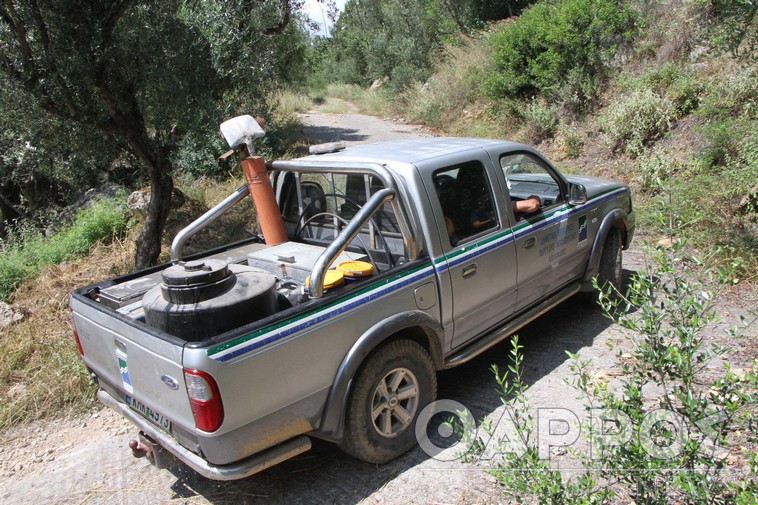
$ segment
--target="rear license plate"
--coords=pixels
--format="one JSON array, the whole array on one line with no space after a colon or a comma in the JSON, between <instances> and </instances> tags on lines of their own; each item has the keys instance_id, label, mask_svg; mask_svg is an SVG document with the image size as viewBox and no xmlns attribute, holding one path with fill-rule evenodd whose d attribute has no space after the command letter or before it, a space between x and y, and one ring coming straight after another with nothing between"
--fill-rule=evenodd
<instances>
[{"instance_id":1,"label":"rear license plate","mask_svg":"<svg viewBox=\"0 0 758 505\"><path fill-rule=\"evenodd\" d=\"M125 398L126 404L132 409L137 412L150 421L160 427L167 432L171 432L171 421L163 415L150 408L137 399L126 395Z\"/></svg>"}]
</instances>

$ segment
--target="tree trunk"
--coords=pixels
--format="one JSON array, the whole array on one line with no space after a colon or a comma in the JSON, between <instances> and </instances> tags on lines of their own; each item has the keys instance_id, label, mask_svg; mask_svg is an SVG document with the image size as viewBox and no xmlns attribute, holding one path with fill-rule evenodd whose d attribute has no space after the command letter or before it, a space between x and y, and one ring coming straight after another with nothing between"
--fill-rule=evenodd
<instances>
[{"instance_id":1,"label":"tree trunk","mask_svg":"<svg viewBox=\"0 0 758 505\"><path fill-rule=\"evenodd\" d=\"M151 196L146 219L138 240L135 255L135 269L142 269L157 263L160 256L162 232L165 226L170 210L173 187L173 182L167 160L161 160L149 170L151 186Z\"/></svg>"},{"instance_id":2,"label":"tree trunk","mask_svg":"<svg viewBox=\"0 0 758 505\"><path fill-rule=\"evenodd\" d=\"M17 201L20 197L20 188L12 183L8 182L8 184L0 185L0 238L6 237L9 230L15 227L15 224L27 216L10 200L12 199Z\"/></svg>"}]
</instances>

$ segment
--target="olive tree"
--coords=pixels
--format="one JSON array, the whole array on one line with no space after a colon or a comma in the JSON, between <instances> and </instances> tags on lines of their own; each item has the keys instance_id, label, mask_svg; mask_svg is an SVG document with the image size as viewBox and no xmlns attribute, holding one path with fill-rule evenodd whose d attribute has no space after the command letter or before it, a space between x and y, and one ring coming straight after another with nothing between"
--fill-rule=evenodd
<instances>
[{"instance_id":1,"label":"olive tree","mask_svg":"<svg viewBox=\"0 0 758 505\"><path fill-rule=\"evenodd\" d=\"M60 0L52 3L35 0L4 0L0 5L0 74L6 103L10 94L41 111L36 121L51 121L97 129L102 147L124 149L136 160L151 188L151 198L144 226L139 237L135 259L136 267L141 268L157 261L160 252L161 235L168 216L173 188L173 171L177 154L187 137L199 131L214 130L224 112L224 97L247 97L244 87L261 75L260 70L273 68L270 74L281 73L287 58L278 54L275 42L266 41L263 52L256 52L248 75L243 75L245 55L252 53L249 47L227 43L233 40L255 43L258 37L282 37L299 2L284 0L222 2L218 0L163 0L159 2L144 0ZM255 106L254 99L246 102L246 106ZM28 114L28 120L34 122L35 114Z\"/></svg>"}]
</instances>

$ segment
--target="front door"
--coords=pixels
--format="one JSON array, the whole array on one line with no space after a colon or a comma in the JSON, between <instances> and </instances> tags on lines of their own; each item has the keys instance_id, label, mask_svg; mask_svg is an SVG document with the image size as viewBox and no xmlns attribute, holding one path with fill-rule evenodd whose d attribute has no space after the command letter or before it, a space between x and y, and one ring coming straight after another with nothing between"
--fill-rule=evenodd
<instances>
[{"instance_id":1,"label":"front door","mask_svg":"<svg viewBox=\"0 0 758 505\"><path fill-rule=\"evenodd\" d=\"M583 271L581 248L587 247L586 233L582 233L581 227L586 221L586 215L572 211L567 202L567 185L546 161L531 152L501 153L498 158L510 197L513 202L536 197L540 200L540 209L530 214L521 214L511 207L515 224L513 228L518 265L517 281L518 291L516 310L521 310L564 286Z\"/></svg>"}]
</instances>

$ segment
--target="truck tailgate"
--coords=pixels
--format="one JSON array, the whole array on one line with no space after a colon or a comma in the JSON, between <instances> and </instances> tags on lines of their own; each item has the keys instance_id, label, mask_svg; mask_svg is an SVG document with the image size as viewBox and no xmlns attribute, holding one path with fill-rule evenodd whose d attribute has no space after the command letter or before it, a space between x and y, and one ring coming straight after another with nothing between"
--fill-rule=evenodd
<instances>
[{"instance_id":1,"label":"truck tailgate","mask_svg":"<svg viewBox=\"0 0 758 505\"><path fill-rule=\"evenodd\" d=\"M137 326L117 317L112 313L107 314L76 297L72 297L71 305L74 322L82 348L84 362L97 376L101 386L118 400L127 404L164 430L171 431L171 427L177 425L190 432L194 430L195 426L186 390L182 364L183 343L178 340L164 339L149 333Z\"/></svg>"}]
</instances>

